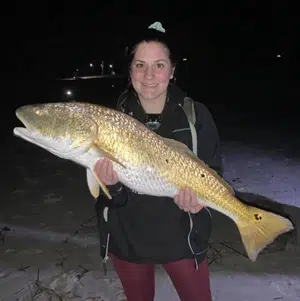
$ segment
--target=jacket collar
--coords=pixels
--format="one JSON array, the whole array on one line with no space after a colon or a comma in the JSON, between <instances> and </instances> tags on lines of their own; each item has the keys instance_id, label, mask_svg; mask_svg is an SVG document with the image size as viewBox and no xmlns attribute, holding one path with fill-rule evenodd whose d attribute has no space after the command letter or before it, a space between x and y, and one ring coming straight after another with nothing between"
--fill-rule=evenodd
<instances>
[{"instance_id":1,"label":"jacket collar","mask_svg":"<svg viewBox=\"0 0 300 301\"><path fill-rule=\"evenodd\" d=\"M170 100L175 103L179 105L183 105L184 101L184 99L187 95L186 92L185 92L181 89L175 84L170 84L168 88L168 94L169 100Z\"/></svg>"}]
</instances>

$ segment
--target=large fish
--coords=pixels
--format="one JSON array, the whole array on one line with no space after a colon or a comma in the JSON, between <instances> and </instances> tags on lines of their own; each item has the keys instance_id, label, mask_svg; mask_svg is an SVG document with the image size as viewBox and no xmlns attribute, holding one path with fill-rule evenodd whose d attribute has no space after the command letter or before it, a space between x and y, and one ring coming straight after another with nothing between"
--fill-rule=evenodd
<instances>
[{"instance_id":1,"label":"large fish","mask_svg":"<svg viewBox=\"0 0 300 301\"><path fill-rule=\"evenodd\" d=\"M46 150L59 157L78 163L86 168L88 186L92 195L97 198L100 192L100 186L109 199L111 197L107 188L99 179L94 172L94 167L98 159L106 157L111 160L121 182L131 189L139 193L173 198L180 188L187 187L195 191L199 203L223 213L234 221L238 228L246 251L250 260L255 261L260 251L282 234L295 228L287 218L244 204L235 197L232 187L206 164L194 155L187 146L174 140L161 137L133 118L121 112L101 106L87 103L71 102L67 103L53 103L22 106L16 110L16 115L25 126L14 128L14 134Z\"/></svg>"}]
</instances>

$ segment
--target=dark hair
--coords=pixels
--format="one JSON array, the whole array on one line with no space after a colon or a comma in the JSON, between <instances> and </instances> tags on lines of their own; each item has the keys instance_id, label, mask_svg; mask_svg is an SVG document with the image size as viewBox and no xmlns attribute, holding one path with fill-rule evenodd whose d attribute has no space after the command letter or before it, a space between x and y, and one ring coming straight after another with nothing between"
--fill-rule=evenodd
<instances>
[{"instance_id":1,"label":"dark hair","mask_svg":"<svg viewBox=\"0 0 300 301\"><path fill-rule=\"evenodd\" d=\"M147 29L141 31L135 35L133 39L131 39L130 45L127 51L127 55L126 59L127 63L127 73L130 68L136 49L139 44L143 42L157 42L162 44L168 51L169 56L172 66L175 67L180 57L179 51L175 51L180 48L173 46L173 42L170 34L156 30L156 29L147 28ZM136 91L133 88L131 82L129 82L125 90L119 97L117 104L117 108L124 112L126 112L127 101L127 97L130 95L136 98L138 98Z\"/></svg>"},{"instance_id":2,"label":"dark hair","mask_svg":"<svg viewBox=\"0 0 300 301\"><path fill-rule=\"evenodd\" d=\"M128 65L129 67L132 61L137 47L140 43L145 42L157 42L162 44L167 49L169 53L169 57L173 66L176 66L177 60L178 62L179 56L177 52L176 54L175 47L174 48L173 45L172 40L169 34L167 33L152 29L147 28L138 33L131 43L131 47L128 50L128 55L127 59Z\"/></svg>"}]
</instances>

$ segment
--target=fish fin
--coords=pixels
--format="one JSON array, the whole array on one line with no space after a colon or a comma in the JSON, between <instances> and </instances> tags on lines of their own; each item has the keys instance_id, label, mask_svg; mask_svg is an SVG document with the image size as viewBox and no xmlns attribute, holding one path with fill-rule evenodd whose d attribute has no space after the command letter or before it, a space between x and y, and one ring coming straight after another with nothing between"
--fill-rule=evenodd
<instances>
[{"instance_id":1,"label":"fish fin","mask_svg":"<svg viewBox=\"0 0 300 301\"><path fill-rule=\"evenodd\" d=\"M100 189L99 184L94 174L90 169L86 169L87 177L87 183L90 191L93 197L96 199L98 198L100 193Z\"/></svg>"},{"instance_id":2,"label":"fish fin","mask_svg":"<svg viewBox=\"0 0 300 301\"><path fill-rule=\"evenodd\" d=\"M120 165L124 168L125 168L127 167L116 158L107 151L100 147L97 143L96 141L95 145L102 154L103 156L112 161Z\"/></svg>"},{"instance_id":3,"label":"fish fin","mask_svg":"<svg viewBox=\"0 0 300 301\"><path fill-rule=\"evenodd\" d=\"M87 172L88 182L90 191L93 196L96 195L96 199L99 195L100 194L99 185L100 186L106 196L110 199L112 199L112 196L111 196L109 191L104 183L102 183L100 179L99 179L94 171L89 170L89 172ZM98 192L97 194L97 190L95 182L97 182L99 186L98 185Z\"/></svg>"},{"instance_id":4,"label":"fish fin","mask_svg":"<svg viewBox=\"0 0 300 301\"><path fill-rule=\"evenodd\" d=\"M260 251L264 249L268 245L274 241L278 236L282 234L290 231L294 229L294 227L290 220L284 217L268 211L260 209L255 207L249 206L248 208L249 212L249 216L247 224L237 221L237 225L240 232L243 243L246 251L251 261L255 261Z\"/></svg>"}]
</instances>

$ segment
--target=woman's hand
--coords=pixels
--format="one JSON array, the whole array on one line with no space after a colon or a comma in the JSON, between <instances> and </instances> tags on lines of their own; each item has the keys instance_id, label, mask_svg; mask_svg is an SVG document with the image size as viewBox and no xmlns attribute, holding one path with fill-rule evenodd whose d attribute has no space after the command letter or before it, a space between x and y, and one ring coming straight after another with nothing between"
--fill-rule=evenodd
<instances>
[{"instance_id":1,"label":"woman's hand","mask_svg":"<svg viewBox=\"0 0 300 301\"><path fill-rule=\"evenodd\" d=\"M113 165L111 161L107 159L101 159L99 160L98 160L95 166L94 170L97 176L101 182L105 185L114 185L118 183L119 182L117 174L113 169Z\"/></svg>"},{"instance_id":2,"label":"woman's hand","mask_svg":"<svg viewBox=\"0 0 300 301\"><path fill-rule=\"evenodd\" d=\"M200 211L203 207L202 205L197 202L196 194L191 190L188 188L182 188L175 196L174 200L177 205L178 205L180 209L184 210L185 212L196 213Z\"/></svg>"}]
</instances>

